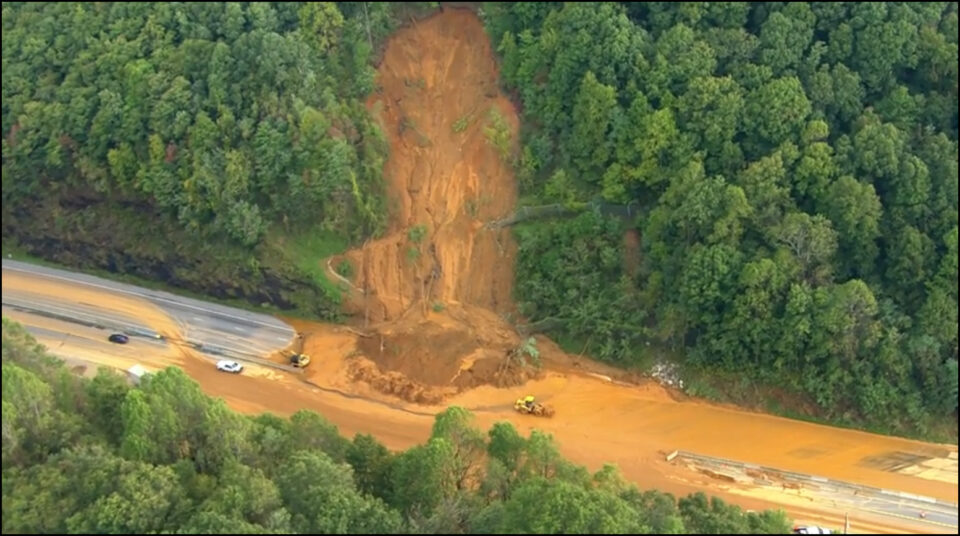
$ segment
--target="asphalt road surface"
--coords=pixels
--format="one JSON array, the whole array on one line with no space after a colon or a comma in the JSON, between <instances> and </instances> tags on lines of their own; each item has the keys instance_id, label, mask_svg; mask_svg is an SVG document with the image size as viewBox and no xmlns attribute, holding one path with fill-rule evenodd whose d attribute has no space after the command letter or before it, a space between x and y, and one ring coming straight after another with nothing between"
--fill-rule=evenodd
<instances>
[{"instance_id":1,"label":"asphalt road surface","mask_svg":"<svg viewBox=\"0 0 960 536\"><path fill-rule=\"evenodd\" d=\"M258 361L265 356L288 347L296 335L293 328L273 317L201 301L160 291L146 289L91 276L5 259L2 263L3 273L30 279L31 283L3 288L3 306L17 310L63 319L71 319L104 329L144 338L177 338L208 355ZM106 296L145 301L162 311L176 323L177 333L160 333L132 313L125 314L121 308L110 309L100 300L78 300L63 292L53 297L48 293L31 291L32 285L59 283L90 288Z\"/></svg>"}]
</instances>

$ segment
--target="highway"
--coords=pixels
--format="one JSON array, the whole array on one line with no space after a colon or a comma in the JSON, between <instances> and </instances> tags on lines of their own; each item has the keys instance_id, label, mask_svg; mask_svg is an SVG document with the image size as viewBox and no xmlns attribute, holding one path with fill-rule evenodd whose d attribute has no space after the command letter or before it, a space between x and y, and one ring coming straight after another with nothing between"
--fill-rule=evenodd
<instances>
[{"instance_id":1,"label":"highway","mask_svg":"<svg viewBox=\"0 0 960 536\"><path fill-rule=\"evenodd\" d=\"M562 455L595 471L608 462L617 464L627 478L646 488L657 488L681 496L697 490L719 495L751 510L782 506L798 521L838 527L848 509L854 532L917 533L956 531L956 446L931 444L835 428L711 405L698 401L677 401L663 395L658 387L622 386L570 375L554 374L512 390L486 386L456 395L446 402L473 410L477 426L485 430L498 421L510 420L522 435L536 427L555 436ZM327 338L306 375L281 370L289 368L265 358L289 345L295 335L294 329L274 318L80 274L3 260L3 314L21 323L52 353L77 366L94 365L124 370L136 362L151 371L179 365L211 396L223 398L234 410L254 414L266 411L285 416L306 408L324 415L346 435L370 432L391 449L404 449L428 439L434 414L443 407L386 403L364 385L339 383L337 373L355 346L345 339ZM850 500L834 492L799 495L770 486L732 486L663 461L664 453L677 448L803 473L827 475L833 479L944 500L947 508L930 508L926 520L917 519L916 500L894 501ZM953 470L934 480L871 465L866 461L901 453L924 453L936 463L953 455ZM515 400L521 389L552 401L561 417L544 421L518 418L503 401ZM242 376L217 372L210 362L224 353L249 363ZM129 344L110 344L106 337L117 330L132 334ZM598 407L596 400L610 401Z\"/></svg>"},{"instance_id":2,"label":"highway","mask_svg":"<svg viewBox=\"0 0 960 536\"><path fill-rule=\"evenodd\" d=\"M201 301L160 291L146 289L93 276L4 259L2 265L4 275L3 302L4 308L76 322L114 332L122 332L134 337L157 339L173 339L211 356L224 356L239 360L264 363L263 357L289 347L296 334L293 328L273 317ZM108 307L117 301L140 300L153 306L168 317L175 324L164 329L145 321L137 314L140 310L129 307ZM97 292L98 299L82 300L72 299L73 293L57 293L53 298L47 293L32 290L42 281L46 283L61 283L70 287L81 286ZM24 278L26 285L6 285L7 278ZM102 297L116 298L105 302Z\"/></svg>"}]
</instances>

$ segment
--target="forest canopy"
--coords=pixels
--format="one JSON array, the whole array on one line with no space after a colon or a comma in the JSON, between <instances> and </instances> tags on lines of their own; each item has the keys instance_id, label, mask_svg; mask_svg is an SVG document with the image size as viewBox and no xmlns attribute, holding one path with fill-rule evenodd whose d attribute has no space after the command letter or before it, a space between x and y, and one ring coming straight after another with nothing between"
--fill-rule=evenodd
<instances>
[{"instance_id":1,"label":"forest canopy","mask_svg":"<svg viewBox=\"0 0 960 536\"><path fill-rule=\"evenodd\" d=\"M156 208L193 233L227 239L250 247L260 242L271 224L282 223L287 231L318 226L356 239L381 229L385 221L381 176L387 145L362 101L373 89L372 53L396 22L391 3L272 2L158 3L4 2L3 7L2 84L3 202L5 207L61 192L95 195Z\"/></svg>"},{"instance_id":2,"label":"forest canopy","mask_svg":"<svg viewBox=\"0 0 960 536\"><path fill-rule=\"evenodd\" d=\"M520 185L537 202L630 204L639 208L640 217L623 222L588 212L574 219L539 222L517 230L520 246L516 286L521 309L533 322L550 319L555 332L581 341L587 351L614 363L629 364L642 359L646 342L685 353L689 363L711 370L735 371L807 394L827 415L922 431L929 420L956 413L957 404L957 95L957 3L656 2L550 3L485 3L481 14L500 55L502 80L523 106L522 147L515 159ZM623 230L640 233L635 264L625 267Z\"/></svg>"}]
</instances>

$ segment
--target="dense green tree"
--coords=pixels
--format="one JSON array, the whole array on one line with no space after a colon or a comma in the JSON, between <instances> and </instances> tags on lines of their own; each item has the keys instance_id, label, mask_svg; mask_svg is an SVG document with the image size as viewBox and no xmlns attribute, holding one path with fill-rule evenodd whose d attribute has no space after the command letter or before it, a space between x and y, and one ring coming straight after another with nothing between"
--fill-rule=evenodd
<instances>
[{"instance_id":1,"label":"dense green tree","mask_svg":"<svg viewBox=\"0 0 960 536\"><path fill-rule=\"evenodd\" d=\"M340 435L336 426L330 423L320 415L310 411L301 410L291 416L290 421L291 426L289 430L290 452L304 448L320 450L337 462L343 462L351 443Z\"/></svg>"},{"instance_id":2,"label":"dense green tree","mask_svg":"<svg viewBox=\"0 0 960 536\"><path fill-rule=\"evenodd\" d=\"M837 249L837 236L831 225L830 220L820 215L813 216L800 212L793 212L785 216L782 223L775 231L778 242L789 250L800 266L802 277L809 282L815 284L828 282L832 274L832 259Z\"/></svg>"},{"instance_id":3,"label":"dense green tree","mask_svg":"<svg viewBox=\"0 0 960 536\"><path fill-rule=\"evenodd\" d=\"M498 532L517 533L562 533L585 534L610 533L638 533L647 531L637 511L615 495L608 492L583 488L571 483L537 477L520 484L505 503Z\"/></svg>"},{"instance_id":4,"label":"dense green tree","mask_svg":"<svg viewBox=\"0 0 960 536\"><path fill-rule=\"evenodd\" d=\"M597 176L596 171L604 169L609 157L608 132L616 110L616 91L611 87L599 83L593 73L588 71L582 82L573 107L574 127L572 131L572 138L569 144L574 161L583 174Z\"/></svg>"},{"instance_id":5,"label":"dense green tree","mask_svg":"<svg viewBox=\"0 0 960 536\"><path fill-rule=\"evenodd\" d=\"M760 33L760 61L772 68L775 75L781 75L786 71L797 67L813 37L814 31L815 16L807 2L791 2L783 10L772 13L762 25Z\"/></svg>"},{"instance_id":6,"label":"dense green tree","mask_svg":"<svg viewBox=\"0 0 960 536\"><path fill-rule=\"evenodd\" d=\"M771 80L749 94L746 99L744 126L749 137L751 153L756 155L768 147L774 147L785 141L799 138L800 131L811 111L811 105L798 79L794 77L784 77Z\"/></svg>"},{"instance_id":7,"label":"dense green tree","mask_svg":"<svg viewBox=\"0 0 960 536\"><path fill-rule=\"evenodd\" d=\"M932 268L929 264L934 246L933 240L914 227L908 225L889 233L890 241L886 244L885 251L890 260L885 274L890 284L890 288L895 291L901 302L913 309L918 306L923 297L924 289L924 283L930 277Z\"/></svg>"},{"instance_id":8,"label":"dense green tree","mask_svg":"<svg viewBox=\"0 0 960 536\"><path fill-rule=\"evenodd\" d=\"M750 513L743 515L739 507L727 504L719 498L713 497L708 501L706 496L701 492L679 499L679 509L689 530L704 534L781 534L790 530L790 525L783 511L765 511L761 513Z\"/></svg>"},{"instance_id":9,"label":"dense green tree","mask_svg":"<svg viewBox=\"0 0 960 536\"><path fill-rule=\"evenodd\" d=\"M833 148L827 143L820 140L826 137L826 133L822 129L823 135L814 134L821 128L827 126L821 121L811 121L804 132L805 142L799 158L794 167L791 186L793 197L801 207L809 211L827 197L827 191L839 171L835 161Z\"/></svg>"},{"instance_id":10,"label":"dense green tree","mask_svg":"<svg viewBox=\"0 0 960 536\"><path fill-rule=\"evenodd\" d=\"M123 534L157 532L171 529L182 523L186 505L181 487L171 467L157 467L146 464L137 463L121 472L113 492L102 496L94 502L67 519L67 531L74 533L101 532L111 534Z\"/></svg>"},{"instance_id":11,"label":"dense green tree","mask_svg":"<svg viewBox=\"0 0 960 536\"><path fill-rule=\"evenodd\" d=\"M787 184L787 171L780 151L752 163L740 173L737 179L737 185L742 188L744 194L750 206L750 218L755 227L762 230L769 230L783 220L784 214L793 204Z\"/></svg>"},{"instance_id":12,"label":"dense green tree","mask_svg":"<svg viewBox=\"0 0 960 536\"><path fill-rule=\"evenodd\" d=\"M370 435L364 434L357 434L346 451L346 461L352 466L358 491L387 500L391 495L389 476L394 457L386 448Z\"/></svg>"},{"instance_id":13,"label":"dense green tree","mask_svg":"<svg viewBox=\"0 0 960 536\"><path fill-rule=\"evenodd\" d=\"M705 42L698 39L696 32L684 23L680 22L660 35L655 46L656 51L651 62L651 73L647 75L651 94L668 103L676 95L684 93L688 83L697 76L707 76L713 73L716 66L715 51Z\"/></svg>"},{"instance_id":14,"label":"dense green tree","mask_svg":"<svg viewBox=\"0 0 960 536\"><path fill-rule=\"evenodd\" d=\"M482 433L471 425L471 416L469 412L459 407L451 407L435 416L435 420L431 436L432 439L442 439L448 442L453 450L453 470L457 489L462 490L479 479L482 457L485 450L485 441Z\"/></svg>"},{"instance_id":15,"label":"dense green tree","mask_svg":"<svg viewBox=\"0 0 960 536\"><path fill-rule=\"evenodd\" d=\"M222 521L242 524L252 528L262 527L276 531L289 529L289 515L284 506L277 485L264 475L262 471L231 461L223 469L216 488L199 507L200 512L191 518L191 522L202 525ZM215 528L208 526L208 530Z\"/></svg>"},{"instance_id":16,"label":"dense green tree","mask_svg":"<svg viewBox=\"0 0 960 536\"><path fill-rule=\"evenodd\" d=\"M323 453L306 451L294 454L280 469L276 482L284 502L291 515L291 525L296 532L307 533L373 534L398 532L401 519L397 513L386 508L382 501L364 496L356 490L349 465L336 463Z\"/></svg>"},{"instance_id":17,"label":"dense green tree","mask_svg":"<svg viewBox=\"0 0 960 536\"><path fill-rule=\"evenodd\" d=\"M5 531L44 533L66 533L68 518L114 491L124 466L123 460L99 446L88 448L75 448L52 456L43 463L8 472L5 468L3 482L3 527Z\"/></svg>"},{"instance_id":18,"label":"dense green tree","mask_svg":"<svg viewBox=\"0 0 960 536\"><path fill-rule=\"evenodd\" d=\"M833 227L837 232L839 249L847 253L840 260L844 268L842 275L863 277L872 274L878 252L877 239L880 235L880 224L882 212L882 205L871 184L859 182L850 176L843 176L831 185L826 193L822 202L823 212L830 218Z\"/></svg>"},{"instance_id":19,"label":"dense green tree","mask_svg":"<svg viewBox=\"0 0 960 536\"><path fill-rule=\"evenodd\" d=\"M717 171L735 168L740 163L735 155L730 155L728 147L740 129L744 103L741 88L731 77L698 77L691 81L686 92L681 96L677 104L680 125L684 131L694 134L693 145L706 151L706 163L709 171Z\"/></svg>"},{"instance_id":20,"label":"dense green tree","mask_svg":"<svg viewBox=\"0 0 960 536\"><path fill-rule=\"evenodd\" d=\"M87 390L91 406L91 419L113 444L119 444L124 428L123 418L121 408L129 390L129 385L123 377L106 369L100 369L88 386Z\"/></svg>"},{"instance_id":21,"label":"dense green tree","mask_svg":"<svg viewBox=\"0 0 960 536\"><path fill-rule=\"evenodd\" d=\"M124 429L121 451L127 458L158 464L171 463L186 453L201 471L216 471L228 460L235 458L247 449L246 438L247 431L236 415L227 410L223 401L210 401L200 390L199 386L179 369L168 369L150 377L141 390L129 392L122 406Z\"/></svg>"},{"instance_id":22,"label":"dense green tree","mask_svg":"<svg viewBox=\"0 0 960 536\"><path fill-rule=\"evenodd\" d=\"M425 445L415 447L398 456L391 470L391 485L394 495L390 500L391 504L407 514L415 514L419 516L430 516L445 498L456 494L458 480L456 452L451 442L439 437L434 437Z\"/></svg>"}]
</instances>

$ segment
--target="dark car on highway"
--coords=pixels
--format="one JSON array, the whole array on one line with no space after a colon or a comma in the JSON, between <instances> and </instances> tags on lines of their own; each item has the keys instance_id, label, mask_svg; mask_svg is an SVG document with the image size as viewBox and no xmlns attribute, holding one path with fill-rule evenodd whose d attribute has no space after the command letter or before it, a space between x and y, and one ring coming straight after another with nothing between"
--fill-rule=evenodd
<instances>
[{"instance_id":1,"label":"dark car on highway","mask_svg":"<svg viewBox=\"0 0 960 536\"><path fill-rule=\"evenodd\" d=\"M128 335L117 333L109 335L108 340L111 342L121 344L125 344L130 341Z\"/></svg>"}]
</instances>

